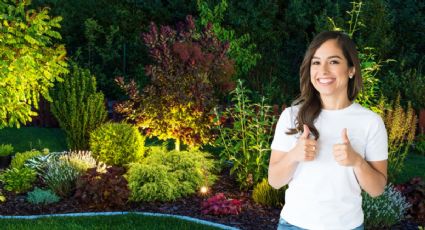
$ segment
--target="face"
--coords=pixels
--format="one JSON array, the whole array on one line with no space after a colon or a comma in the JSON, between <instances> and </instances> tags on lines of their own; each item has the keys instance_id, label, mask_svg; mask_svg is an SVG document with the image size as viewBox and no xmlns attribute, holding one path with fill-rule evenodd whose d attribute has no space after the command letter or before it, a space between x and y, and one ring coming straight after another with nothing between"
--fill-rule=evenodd
<instances>
[{"instance_id":1,"label":"face","mask_svg":"<svg viewBox=\"0 0 425 230\"><path fill-rule=\"evenodd\" d=\"M338 45L336 40L332 39L325 42L316 50L311 61L310 72L310 79L315 89L319 92L321 97L348 98L347 93L349 75L354 75L354 67L350 68L341 48Z\"/></svg>"}]
</instances>

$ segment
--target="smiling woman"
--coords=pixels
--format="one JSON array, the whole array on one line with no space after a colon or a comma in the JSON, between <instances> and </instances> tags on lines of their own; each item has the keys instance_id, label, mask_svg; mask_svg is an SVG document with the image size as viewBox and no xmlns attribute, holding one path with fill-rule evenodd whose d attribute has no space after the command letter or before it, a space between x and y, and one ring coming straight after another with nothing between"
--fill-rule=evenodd
<instances>
[{"instance_id":1,"label":"smiling woman","mask_svg":"<svg viewBox=\"0 0 425 230\"><path fill-rule=\"evenodd\" d=\"M269 165L269 183L276 188L289 184L285 196L285 204L281 213L278 229L363 229L364 216L362 208L361 189L374 197L383 193L387 178L388 141L385 126L380 116L356 103L354 101L362 86L359 58L354 42L345 34L333 31L320 33L314 38L307 51L300 69L301 96L294 102L293 106L283 112L276 127L274 139L271 146L272 152Z\"/></svg>"}]
</instances>

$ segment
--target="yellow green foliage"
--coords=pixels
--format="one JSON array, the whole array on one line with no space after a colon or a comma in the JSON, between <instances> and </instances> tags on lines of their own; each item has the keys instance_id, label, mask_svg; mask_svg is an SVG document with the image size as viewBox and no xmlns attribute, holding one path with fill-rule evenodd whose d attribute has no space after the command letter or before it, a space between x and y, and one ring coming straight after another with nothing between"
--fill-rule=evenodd
<instances>
[{"instance_id":1,"label":"yellow green foliage","mask_svg":"<svg viewBox=\"0 0 425 230\"><path fill-rule=\"evenodd\" d=\"M386 108L384 107L385 103L385 99L381 99L379 105L381 111L382 111L381 115L383 118L387 131L388 135L388 145L389 149L388 156L388 177L390 182L395 180L397 175L400 173L403 168L404 162L408 152L409 147L410 147L414 140L416 127L417 118L412 107L410 101L406 110L400 104L400 94L390 107Z\"/></svg>"},{"instance_id":2,"label":"yellow green foliage","mask_svg":"<svg viewBox=\"0 0 425 230\"><path fill-rule=\"evenodd\" d=\"M0 118L0 127L11 126L18 126L32 120L31 116L37 115L33 108L37 109L40 95L50 101L49 90L54 84L55 81L61 80L59 75L67 72L65 59L66 53L64 45L55 43L62 37L57 31L60 27L59 21L63 20L59 17L51 18L48 14L48 9L46 8L40 10L26 9L31 3L31 1L20 1L4 0L0 2Z\"/></svg>"},{"instance_id":3,"label":"yellow green foliage","mask_svg":"<svg viewBox=\"0 0 425 230\"><path fill-rule=\"evenodd\" d=\"M285 193L287 186L285 186L279 189L275 189L269 185L268 181L267 179L263 179L263 181L256 185L253 191L252 197L253 199L256 203L268 206L272 206L276 207L277 206L282 207L284 203Z\"/></svg>"}]
</instances>

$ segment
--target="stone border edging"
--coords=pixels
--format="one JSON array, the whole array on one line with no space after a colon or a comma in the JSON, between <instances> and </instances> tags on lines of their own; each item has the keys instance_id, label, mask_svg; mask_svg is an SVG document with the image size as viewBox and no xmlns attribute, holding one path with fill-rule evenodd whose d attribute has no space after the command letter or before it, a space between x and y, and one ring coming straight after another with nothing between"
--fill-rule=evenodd
<instances>
[{"instance_id":1,"label":"stone border edging","mask_svg":"<svg viewBox=\"0 0 425 230\"><path fill-rule=\"evenodd\" d=\"M216 227L226 230L238 230L240 229L212 222L191 217L179 215L167 214L156 213L146 212L87 212L85 213L77 213L55 214L36 215L24 216L6 216L0 215L0 219L34 219L46 217L68 217L91 216L105 216L116 215L135 214L147 216L166 217L170 217L188 221L193 222L204 225Z\"/></svg>"}]
</instances>

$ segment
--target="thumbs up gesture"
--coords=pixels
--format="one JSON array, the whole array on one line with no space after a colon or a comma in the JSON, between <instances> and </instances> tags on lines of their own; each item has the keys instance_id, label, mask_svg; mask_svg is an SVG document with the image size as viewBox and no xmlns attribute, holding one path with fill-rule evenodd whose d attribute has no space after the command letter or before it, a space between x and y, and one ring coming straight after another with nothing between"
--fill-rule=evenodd
<instances>
[{"instance_id":1,"label":"thumbs up gesture","mask_svg":"<svg viewBox=\"0 0 425 230\"><path fill-rule=\"evenodd\" d=\"M362 157L356 152L355 152L350 143L350 141L347 134L347 130L348 129L344 128L341 135L342 135L342 144L335 144L333 147L333 155L335 160L339 165L344 166L353 166L353 167L358 165L361 164Z\"/></svg>"},{"instance_id":2,"label":"thumbs up gesture","mask_svg":"<svg viewBox=\"0 0 425 230\"><path fill-rule=\"evenodd\" d=\"M310 131L307 125L304 124L304 131L301 136L298 140L296 145L290 152L296 162L307 161L312 161L315 159L317 150L317 141L313 139L309 139Z\"/></svg>"}]
</instances>

